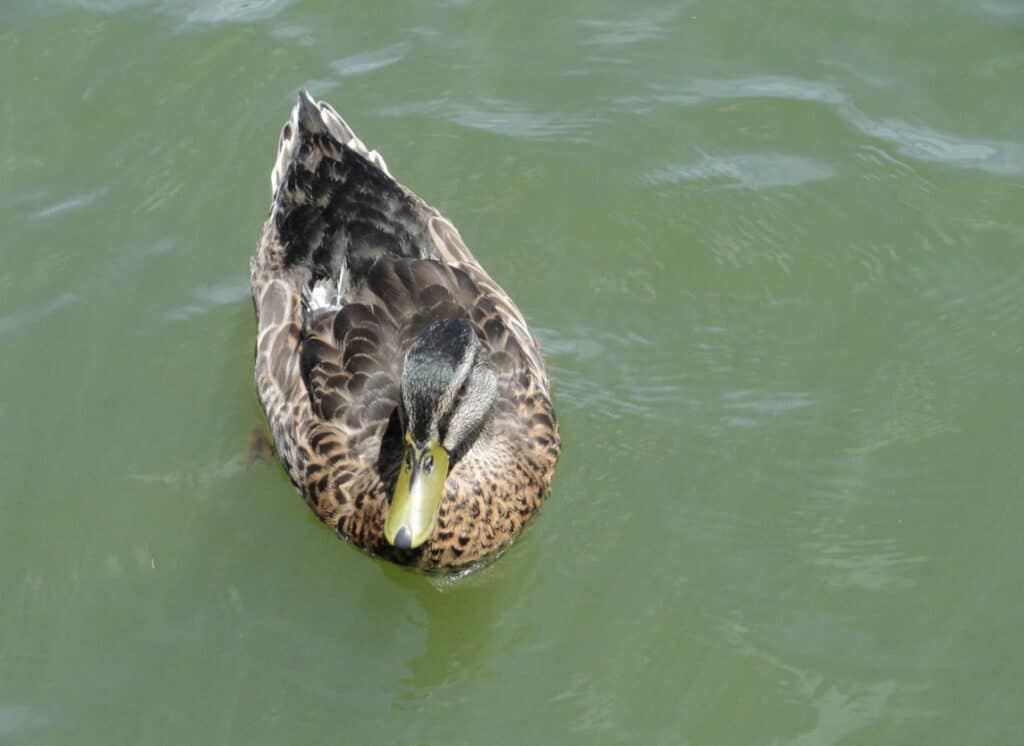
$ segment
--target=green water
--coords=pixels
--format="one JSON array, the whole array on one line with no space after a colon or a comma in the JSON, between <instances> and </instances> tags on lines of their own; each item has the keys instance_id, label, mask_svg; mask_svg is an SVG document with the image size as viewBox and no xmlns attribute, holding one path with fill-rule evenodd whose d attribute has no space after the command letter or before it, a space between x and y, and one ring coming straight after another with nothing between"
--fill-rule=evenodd
<instances>
[{"instance_id":1,"label":"green water","mask_svg":"<svg viewBox=\"0 0 1024 746\"><path fill-rule=\"evenodd\" d=\"M1020 743L1024 611L1024 467L1021 463L1024 264L1024 6L1014 0L858 2L396 2L17 0L0 11L0 468L0 742L15 744L979 744ZM374 561L337 539L300 502L277 463L248 463L249 434L262 420L252 381L253 318L246 265L269 203L269 174L279 128L301 85L333 103L402 180L450 215L485 266L517 300L543 344L554 381L565 446L550 501L521 541L492 568L451 585Z\"/></svg>"}]
</instances>

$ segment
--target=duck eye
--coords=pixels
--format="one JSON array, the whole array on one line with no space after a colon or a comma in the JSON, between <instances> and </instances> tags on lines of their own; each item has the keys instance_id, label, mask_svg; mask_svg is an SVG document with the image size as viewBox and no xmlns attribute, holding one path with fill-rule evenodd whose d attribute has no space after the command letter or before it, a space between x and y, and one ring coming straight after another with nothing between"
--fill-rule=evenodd
<instances>
[{"instance_id":1,"label":"duck eye","mask_svg":"<svg viewBox=\"0 0 1024 746\"><path fill-rule=\"evenodd\" d=\"M424 458L422 462L421 467L426 474L430 474L432 471L434 463L433 457L428 455Z\"/></svg>"},{"instance_id":2,"label":"duck eye","mask_svg":"<svg viewBox=\"0 0 1024 746\"><path fill-rule=\"evenodd\" d=\"M469 381L467 378L462 384L459 389L457 393L457 399L461 399L464 398L468 390L469 385Z\"/></svg>"}]
</instances>

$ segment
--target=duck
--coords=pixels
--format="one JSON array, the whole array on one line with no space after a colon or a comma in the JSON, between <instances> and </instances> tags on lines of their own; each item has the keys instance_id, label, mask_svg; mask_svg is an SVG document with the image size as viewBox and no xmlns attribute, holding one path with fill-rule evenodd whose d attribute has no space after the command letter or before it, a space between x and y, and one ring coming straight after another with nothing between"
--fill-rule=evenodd
<instances>
[{"instance_id":1,"label":"duck","mask_svg":"<svg viewBox=\"0 0 1024 746\"><path fill-rule=\"evenodd\" d=\"M290 479L319 519L342 537L374 556L429 571L465 568L500 554L519 534L547 497L560 449L560 436L543 357L520 309L475 258L451 221L393 177L381 154L368 148L332 106L302 90L280 133L271 179L271 206L249 266L256 320L255 381L274 447Z\"/></svg>"}]
</instances>

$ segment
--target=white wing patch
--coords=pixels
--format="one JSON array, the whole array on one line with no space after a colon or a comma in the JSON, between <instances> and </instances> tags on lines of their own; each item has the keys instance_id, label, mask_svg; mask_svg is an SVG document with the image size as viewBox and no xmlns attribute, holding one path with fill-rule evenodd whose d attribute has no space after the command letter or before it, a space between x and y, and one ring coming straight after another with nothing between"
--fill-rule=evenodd
<instances>
[{"instance_id":1,"label":"white wing patch","mask_svg":"<svg viewBox=\"0 0 1024 746\"><path fill-rule=\"evenodd\" d=\"M343 265L337 279L328 278L320 279L311 285L307 285L303 293L303 302L309 313L323 310L338 311L344 306L344 296L346 289L346 265Z\"/></svg>"}]
</instances>

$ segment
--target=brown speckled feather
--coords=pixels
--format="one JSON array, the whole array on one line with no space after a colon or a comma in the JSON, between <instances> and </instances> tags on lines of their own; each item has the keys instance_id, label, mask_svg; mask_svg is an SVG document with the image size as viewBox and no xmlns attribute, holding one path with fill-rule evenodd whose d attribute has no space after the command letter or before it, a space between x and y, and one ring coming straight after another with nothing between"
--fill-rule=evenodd
<instances>
[{"instance_id":1,"label":"brown speckled feather","mask_svg":"<svg viewBox=\"0 0 1024 746\"><path fill-rule=\"evenodd\" d=\"M256 382L277 449L290 477L320 518L362 548L396 561L428 568L462 566L478 560L508 544L541 503L549 485L559 450L557 426L539 349L516 305L477 263L450 222L392 178L379 154L368 150L330 106L314 103L304 91L282 133L272 181L275 197L250 269L257 319ZM402 552L384 541L383 528L402 453L402 435L397 413L403 357L417 334L433 319L458 318L470 322L489 351L500 383L490 447L472 447L450 472L432 538L416 550ZM325 287L337 296L325 307L320 301Z\"/></svg>"}]
</instances>

